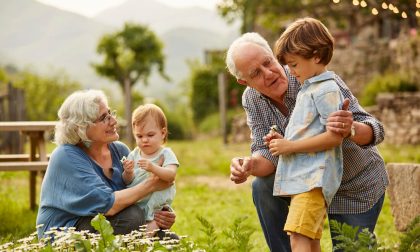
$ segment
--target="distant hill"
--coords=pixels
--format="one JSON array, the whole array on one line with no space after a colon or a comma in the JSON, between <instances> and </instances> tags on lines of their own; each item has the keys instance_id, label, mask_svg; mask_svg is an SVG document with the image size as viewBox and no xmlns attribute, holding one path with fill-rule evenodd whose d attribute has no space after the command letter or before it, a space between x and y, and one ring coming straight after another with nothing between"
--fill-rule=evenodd
<instances>
[{"instance_id":1,"label":"distant hill","mask_svg":"<svg viewBox=\"0 0 420 252\"><path fill-rule=\"evenodd\" d=\"M52 68L61 68L67 71L72 78L80 80L92 80L95 74L93 70L89 67L89 62L96 57L95 46L100 36L112 28L93 20L73 13L62 11L58 9L29 0L0 0L0 58L7 58L11 60L21 68L27 65L31 65L39 71L47 71ZM11 62L2 61L3 64Z\"/></svg>"},{"instance_id":2,"label":"distant hill","mask_svg":"<svg viewBox=\"0 0 420 252\"><path fill-rule=\"evenodd\" d=\"M147 95L162 98L168 90L175 88L180 81L188 76L188 69L185 59L192 58L204 59L204 49L214 49L225 48L237 34L234 29L221 22L219 17L212 11L200 8L177 9L163 5L151 0L147 1L129 1L119 6L105 11L93 19L47 6L33 0L0 0L0 64L14 63L19 69L28 65L42 72L47 72L53 69L63 69L69 74L71 78L80 81L85 87L106 88L116 88L117 86L97 76L89 63L99 61L99 57L96 53L95 48L101 35L119 29L124 21L130 19L143 24L151 22L150 28L155 31L164 44L164 52L166 56L166 72L172 77L172 85L168 85L163 79L155 75L151 77L148 88L138 85L139 89ZM135 19L136 16L143 19ZM147 17L152 21L147 21Z\"/></svg>"},{"instance_id":3,"label":"distant hill","mask_svg":"<svg viewBox=\"0 0 420 252\"><path fill-rule=\"evenodd\" d=\"M95 20L106 24L120 27L125 21L133 21L148 25L152 29L159 34L162 34L173 29L186 27L187 28L193 28L210 31L221 34L226 34L238 29L236 29L227 25L225 20L224 20L218 15L216 11L213 11L199 7L183 8L172 8L157 1L149 0L129 0L119 6L108 9L95 16Z\"/></svg>"}]
</instances>

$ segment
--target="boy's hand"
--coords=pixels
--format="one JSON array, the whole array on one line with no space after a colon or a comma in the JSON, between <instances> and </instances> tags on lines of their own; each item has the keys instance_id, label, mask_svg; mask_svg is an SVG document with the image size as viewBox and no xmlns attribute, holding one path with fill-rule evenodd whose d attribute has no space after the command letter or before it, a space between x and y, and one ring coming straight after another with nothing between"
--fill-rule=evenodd
<instances>
[{"instance_id":1,"label":"boy's hand","mask_svg":"<svg viewBox=\"0 0 420 252\"><path fill-rule=\"evenodd\" d=\"M280 139L274 139L269 142L269 150L271 154L275 156L282 155L286 155L294 153L293 148L293 142L282 138Z\"/></svg>"},{"instance_id":2,"label":"boy's hand","mask_svg":"<svg viewBox=\"0 0 420 252\"><path fill-rule=\"evenodd\" d=\"M263 137L264 144L267 146L269 146L270 142L274 139L283 139L283 137L280 133L272 131L270 131L267 135Z\"/></svg>"}]
</instances>

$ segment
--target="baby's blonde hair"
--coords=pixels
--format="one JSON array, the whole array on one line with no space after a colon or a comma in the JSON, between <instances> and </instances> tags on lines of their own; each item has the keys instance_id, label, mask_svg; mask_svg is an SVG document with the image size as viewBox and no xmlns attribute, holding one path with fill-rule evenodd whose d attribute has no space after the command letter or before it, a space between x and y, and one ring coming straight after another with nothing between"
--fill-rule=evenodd
<instances>
[{"instance_id":1,"label":"baby's blonde hair","mask_svg":"<svg viewBox=\"0 0 420 252\"><path fill-rule=\"evenodd\" d=\"M156 123L161 129L165 128L166 129L166 133L163 141L164 141L165 144L168 138L168 132L167 119L162 109L156 105L154 104L146 104L138 106L133 112L132 115L132 125L133 131L136 126L137 126L141 127L145 122L146 118L149 116L154 119Z\"/></svg>"}]
</instances>

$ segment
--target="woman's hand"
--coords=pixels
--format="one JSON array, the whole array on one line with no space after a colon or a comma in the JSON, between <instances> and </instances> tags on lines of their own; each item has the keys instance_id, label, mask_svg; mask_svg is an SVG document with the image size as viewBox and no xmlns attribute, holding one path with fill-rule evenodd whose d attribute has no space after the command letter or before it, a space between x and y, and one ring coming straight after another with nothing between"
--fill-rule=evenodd
<instances>
[{"instance_id":1,"label":"woman's hand","mask_svg":"<svg viewBox=\"0 0 420 252\"><path fill-rule=\"evenodd\" d=\"M156 211L154 214L154 219L159 227L163 229L170 229L175 222L176 216L175 212L165 211L167 210L163 210L159 211Z\"/></svg>"},{"instance_id":2,"label":"woman's hand","mask_svg":"<svg viewBox=\"0 0 420 252\"><path fill-rule=\"evenodd\" d=\"M148 183L148 187L149 185L151 187L153 192L163 190L173 185L173 182L169 182L162 180L157 176L152 173L151 173L149 177L144 183Z\"/></svg>"}]
</instances>

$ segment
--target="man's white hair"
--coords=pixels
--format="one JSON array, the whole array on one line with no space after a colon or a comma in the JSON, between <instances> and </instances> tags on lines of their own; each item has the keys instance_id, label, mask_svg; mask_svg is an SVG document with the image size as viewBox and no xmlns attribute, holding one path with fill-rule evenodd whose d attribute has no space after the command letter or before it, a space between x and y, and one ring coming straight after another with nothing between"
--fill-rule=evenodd
<instances>
[{"instance_id":1,"label":"man's white hair","mask_svg":"<svg viewBox=\"0 0 420 252\"><path fill-rule=\"evenodd\" d=\"M242 75L242 73L238 71L235 65L234 58L235 55L241 52L237 52L238 47L242 44L247 43L253 43L260 46L269 52L273 55L274 55L272 50L268 43L260 34L253 32L248 32L250 33L245 33L231 43L226 55L226 65L228 69L228 70L232 75L238 79L241 79Z\"/></svg>"},{"instance_id":2,"label":"man's white hair","mask_svg":"<svg viewBox=\"0 0 420 252\"><path fill-rule=\"evenodd\" d=\"M104 103L108 107L108 102L104 93L99 90L84 90L80 91L77 91L73 93L65 99L58 112L59 121L55 128L55 137L54 141L57 145L66 144L70 144L74 145L82 141L87 141L89 140L86 135L86 131L89 125L90 125L98 118L99 114L100 103Z\"/></svg>"}]
</instances>

